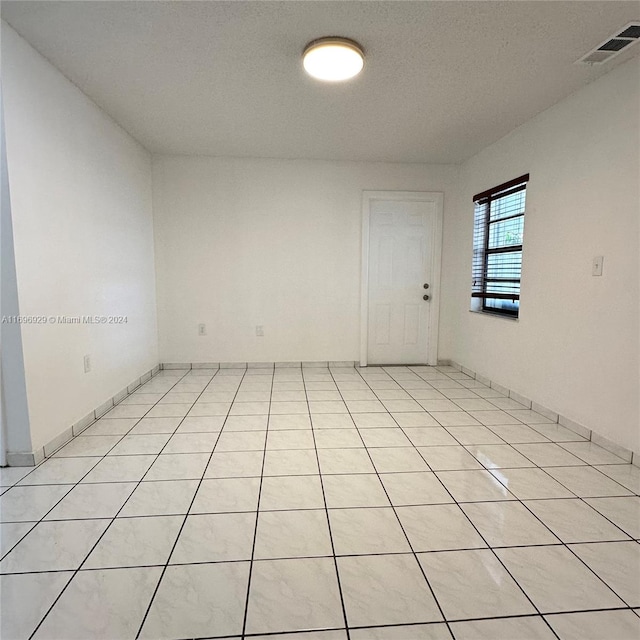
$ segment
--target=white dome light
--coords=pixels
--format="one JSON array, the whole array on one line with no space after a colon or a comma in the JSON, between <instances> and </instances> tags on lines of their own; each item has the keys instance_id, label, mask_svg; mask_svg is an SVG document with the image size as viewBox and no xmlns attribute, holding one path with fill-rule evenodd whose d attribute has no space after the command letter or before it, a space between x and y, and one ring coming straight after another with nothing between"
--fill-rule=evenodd
<instances>
[{"instance_id":1,"label":"white dome light","mask_svg":"<svg viewBox=\"0 0 640 640\"><path fill-rule=\"evenodd\" d=\"M322 81L337 82L350 79L360 73L364 65L364 54L361 48L356 42L344 38L328 37L315 40L308 44L303 54L303 65L306 72L313 77Z\"/></svg>"}]
</instances>

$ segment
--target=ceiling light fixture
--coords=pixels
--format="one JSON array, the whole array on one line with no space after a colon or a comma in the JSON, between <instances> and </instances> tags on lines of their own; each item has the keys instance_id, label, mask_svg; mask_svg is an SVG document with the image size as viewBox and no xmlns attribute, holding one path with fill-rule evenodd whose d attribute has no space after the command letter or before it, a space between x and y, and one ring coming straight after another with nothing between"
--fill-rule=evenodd
<instances>
[{"instance_id":1,"label":"ceiling light fixture","mask_svg":"<svg viewBox=\"0 0 640 640\"><path fill-rule=\"evenodd\" d=\"M354 77L361 72L364 65L364 53L359 44L349 39L338 37L325 37L310 42L306 47L303 54L303 67L308 74L317 79L329 82L338 82L347 80Z\"/></svg>"}]
</instances>

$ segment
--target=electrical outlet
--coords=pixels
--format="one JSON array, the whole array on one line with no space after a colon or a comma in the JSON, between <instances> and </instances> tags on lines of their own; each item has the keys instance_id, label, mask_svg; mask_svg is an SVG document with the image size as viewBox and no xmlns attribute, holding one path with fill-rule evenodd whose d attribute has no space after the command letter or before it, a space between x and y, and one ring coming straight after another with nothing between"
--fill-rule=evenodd
<instances>
[{"instance_id":1,"label":"electrical outlet","mask_svg":"<svg viewBox=\"0 0 640 640\"><path fill-rule=\"evenodd\" d=\"M206 326L206 324L202 323L198 325L198 334L199 336L203 336L207 335Z\"/></svg>"},{"instance_id":2,"label":"electrical outlet","mask_svg":"<svg viewBox=\"0 0 640 640\"><path fill-rule=\"evenodd\" d=\"M84 372L88 374L91 370L91 359L90 355L85 355L83 361L84 359Z\"/></svg>"},{"instance_id":3,"label":"electrical outlet","mask_svg":"<svg viewBox=\"0 0 640 640\"><path fill-rule=\"evenodd\" d=\"M592 265L592 276L602 276L603 272L603 266L604 256L598 256L594 257Z\"/></svg>"},{"instance_id":4,"label":"electrical outlet","mask_svg":"<svg viewBox=\"0 0 640 640\"><path fill-rule=\"evenodd\" d=\"M264 328L262 325L258 325L257 327L256 325L256 336L260 337L264 337Z\"/></svg>"}]
</instances>

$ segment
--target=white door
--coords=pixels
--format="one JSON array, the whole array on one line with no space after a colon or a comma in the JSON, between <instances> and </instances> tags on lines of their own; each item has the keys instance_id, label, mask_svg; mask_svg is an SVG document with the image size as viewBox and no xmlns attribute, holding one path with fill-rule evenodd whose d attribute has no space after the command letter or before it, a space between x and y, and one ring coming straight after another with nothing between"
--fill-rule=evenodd
<instances>
[{"instance_id":1,"label":"white door","mask_svg":"<svg viewBox=\"0 0 640 640\"><path fill-rule=\"evenodd\" d=\"M366 360L367 364L436 364L437 358L434 341L437 337L437 313L433 306L437 301L441 237L441 194L395 194L372 196L365 193L365 215L368 219L363 228L368 227L368 265L366 313L367 317Z\"/></svg>"}]
</instances>

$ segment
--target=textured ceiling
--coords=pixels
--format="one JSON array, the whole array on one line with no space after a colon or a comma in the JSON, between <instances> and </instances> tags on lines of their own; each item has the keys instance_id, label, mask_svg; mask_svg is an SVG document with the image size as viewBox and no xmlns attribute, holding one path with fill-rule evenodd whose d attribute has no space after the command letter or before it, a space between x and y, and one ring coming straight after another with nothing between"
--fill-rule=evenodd
<instances>
[{"instance_id":1,"label":"textured ceiling","mask_svg":"<svg viewBox=\"0 0 640 640\"><path fill-rule=\"evenodd\" d=\"M599 68L574 64L576 60L619 28L640 17L640 3L609 1L484 2L480 1L418 2L295 1L175 2L152 1L90 2L44 2L2 1L1 12L6 21L150 151L157 153L449 163L462 161L548 107L640 51L640 43ZM329 85L305 77L299 56L307 41L327 35L347 36L361 43L367 55L364 73L350 83Z\"/></svg>"}]
</instances>

